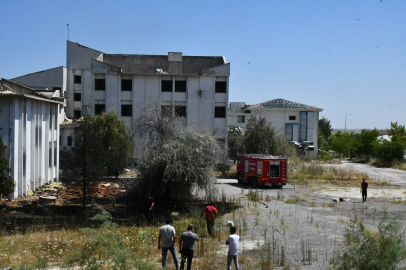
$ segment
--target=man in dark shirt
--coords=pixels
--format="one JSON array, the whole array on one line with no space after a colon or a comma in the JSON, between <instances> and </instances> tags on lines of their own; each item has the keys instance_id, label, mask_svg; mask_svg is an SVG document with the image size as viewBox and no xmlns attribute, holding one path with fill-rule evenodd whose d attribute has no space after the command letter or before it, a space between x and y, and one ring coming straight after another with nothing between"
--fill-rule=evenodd
<instances>
[{"instance_id":1,"label":"man in dark shirt","mask_svg":"<svg viewBox=\"0 0 406 270\"><path fill-rule=\"evenodd\" d=\"M193 260L194 248L195 241L199 241L199 239L196 233L194 233L193 226L193 224L189 224L187 229L189 230L187 232L183 232L181 236L180 237L179 244L180 252L182 256L181 259L181 263L180 270L184 270L184 265L187 258L187 270L191 270L192 260ZM183 241L183 245L182 247L182 243Z\"/></svg>"},{"instance_id":2,"label":"man in dark shirt","mask_svg":"<svg viewBox=\"0 0 406 270\"><path fill-rule=\"evenodd\" d=\"M364 178L363 181L361 184L361 188L360 193L362 192L362 194L363 202L367 201L367 192L368 184Z\"/></svg>"},{"instance_id":3,"label":"man in dark shirt","mask_svg":"<svg viewBox=\"0 0 406 270\"><path fill-rule=\"evenodd\" d=\"M148 224L150 225L154 222L153 211L154 201L150 193L147 194L146 202L146 206L145 213L147 220Z\"/></svg>"}]
</instances>

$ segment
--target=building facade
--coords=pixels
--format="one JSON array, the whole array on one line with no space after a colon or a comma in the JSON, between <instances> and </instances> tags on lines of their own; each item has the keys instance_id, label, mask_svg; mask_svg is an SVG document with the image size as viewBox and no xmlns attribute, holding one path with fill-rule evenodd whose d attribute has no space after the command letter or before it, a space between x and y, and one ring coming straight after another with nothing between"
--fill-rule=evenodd
<instances>
[{"instance_id":1,"label":"building facade","mask_svg":"<svg viewBox=\"0 0 406 270\"><path fill-rule=\"evenodd\" d=\"M97 114L114 108L120 118L126 123L130 130L134 130L135 119L139 117L147 105L151 102L157 102L164 106L171 107L175 117L183 117L186 126L194 126L200 128L210 128L216 131L216 137L226 145L227 137L227 123L228 117L227 110L229 87L230 65L223 56L183 56L182 53L171 52L166 55L138 55L108 54L68 41L67 46L67 80L66 95L68 99L66 110L67 117L73 119L80 118L84 113ZM135 146L134 157L136 157L140 149L139 144ZM65 141L69 139L61 138Z\"/></svg>"},{"instance_id":2,"label":"building facade","mask_svg":"<svg viewBox=\"0 0 406 270\"><path fill-rule=\"evenodd\" d=\"M0 136L3 142L7 147L6 154L11 170L11 176L16 185L14 193L9 196L12 198L25 196L29 190L34 190L42 185L59 180L59 112L64 105L63 96L61 99L59 90L52 92L41 92L5 79L0 79Z\"/></svg>"},{"instance_id":3,"label":"building facade","mask_svg":"<svg viewBox=\"0 0 406 270\"><path fill-rule=\"evenodd\" d=\"M320 108L298 103L282 99L275 99L253 105L247 105L243 102L231 102L229 106L229 120L228 125L241 128L243 133L248 123L248 120L251 116L259 114L263 115L272 126L277 134L282 134L286 137L288 141L310 146L307 155L316 159L318 148L318 127L319 113L323 110Z\"/></svg>"}]
</instances>

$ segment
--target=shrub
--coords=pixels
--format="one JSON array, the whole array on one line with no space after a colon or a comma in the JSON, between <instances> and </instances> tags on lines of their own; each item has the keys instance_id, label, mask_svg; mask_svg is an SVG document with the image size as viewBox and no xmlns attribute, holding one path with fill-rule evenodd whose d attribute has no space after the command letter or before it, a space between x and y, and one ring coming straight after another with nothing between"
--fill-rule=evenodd
<instances>
[{"instance_id":1,"label":"shrub","mask_svg":"<svg viewBox=\"0 0 406 270\"><path fill-rule=\"evenodd\" d=\"M385 140L381 142L383 143L379 143L377 147L377 157L381 162L392 163L394 162L403 160L403 159L405 148L404 144L402 142L394 141L387 141Z\"/></svg>"},{"instance_id":2,"label":"shrub","mask_svg":"<svg viewBox=\"0 0 406 270\"><path fill-rule=\"evenodd\" d=\"M378 226L378 233L374 233L367 230L361 221L354 220L352 225L347 230L345 234L345 243L347 247L345 249L334 261L334 269L342 270L359 269L397 269L398 263L406 257L406 248L404 244L404 240L405 233L399 221L397 220L388 218L386 211Z\"/></svg>"}]
</instances>

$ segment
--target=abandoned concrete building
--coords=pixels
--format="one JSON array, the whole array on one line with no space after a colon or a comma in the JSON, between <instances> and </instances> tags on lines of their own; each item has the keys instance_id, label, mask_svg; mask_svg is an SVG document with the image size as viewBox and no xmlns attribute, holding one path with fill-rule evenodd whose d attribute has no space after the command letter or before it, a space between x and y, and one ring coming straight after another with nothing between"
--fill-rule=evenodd
<instances>
[{"instance_id":1,"label":"abandoned concrete building","mask_svg":"<svg viewBox=\"0 0 406 270\"><path fill-rule=\"evenodd\" d=\"M10 174L16 185L14 193L10 194L10 198L25 196L30 190L34 190L39 186L59 180L59 131L60 113L64 105L64 97L61 98L59 90L45 91L30 88L6 79L0 79L0 136L5 146L7 146L5 156L9 160Z\"/></svg>"},{"instance_id":2,"label":"abandoned concrete building","mask_svg":"<svg viewBox=\"0 0 406 270\"><path fill-rule=\"evenodd\" d=\"M209 57L203 56L184 56L179 52L169 53L165 55L142 55L108 54L68 41L67 46L67 103L66 114L68 118L79 118L84 110L92 114L97 114L115 108L119 116L132 131L134 127L134 120L140 116L144 107L151 101L159 102L163 106L170 106L176 117L184 117L186 126L205 127L215 129L220 139L225 143L227 139L227 110L229 87L230 65L222 56ZM139 149L135 149L134 153L136 155Z\"/></svg>"},{"instance_id":3,"label":"abandoned concrete building","mask_svg":"<svg viewBox=\"0 0 406 270\"><path fill-rule=\"evenodd\" d=\"M306 145L306 155L313 158L317 158L318 146L317 142L318 134L318 124L319 114L323 109L316 107L290 101L279 98L253 105L246 105L245 102L230 102L228 112L229 116L228 121L228 126L240 127L243 133L248 123L248 119L252 116L260 114L264 116L271 124L275 129L275 133L285 136L288 141L298 144Z\"/></svg>"},{"instance_id":4,"label":"abandoned concrete building","mask_svg":"<svg viewBox=\"0 0 406 270\"><path fill-rule=\"evenodd\" d=\"M156 102L164 106L170 106L175 117L183 118L184 125L205 128L210 128L216 131L218 139L226 144L227 138L227 108L229 93L229 87L230 65L223 56L185 56L178 52L171 52L165 55L107 54L67 40L67 57L66 70L50 69L45 77L43 71L12 79L26 85L32 87L40 84L54 87L59 85L67 100L65 111L66 117L73 120L80 118L85 110L88 114L97 114L114 108L119 116L127 125L129 129L134 130L134 120L139 117L146 105L150 102ZM62 142L61 147L70 146L72 142L70 135L73 130L71 123L61 125ZM134 147L134 159L140 149L142 143L138 140ZM55 76L49 73L54 72Z\"/></svg>"}]
</instances>

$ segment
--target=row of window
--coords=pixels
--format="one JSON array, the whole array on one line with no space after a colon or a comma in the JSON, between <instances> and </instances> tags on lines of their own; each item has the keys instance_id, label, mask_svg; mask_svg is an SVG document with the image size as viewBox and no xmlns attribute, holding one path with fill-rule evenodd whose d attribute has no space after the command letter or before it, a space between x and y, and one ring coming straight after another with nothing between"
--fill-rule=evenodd
<instances>
[{"instance_id":1,"label":"row of window","mask_svg":"<svg viewBox=\"0 0 406 270\"><path fill-rule=\"evenodd\" d=\"M173 80L161 80L161 92L173 92ZM227 93L227 82L223 81L216 81L215 86L215 93ZM179 81L175 80L175 92L187 92L187 81ZM132 79L121 79L121 91L132 91ZM95 90L100 90L102 91L106 89L105 79L95 79ZM81 75L74 75L74 84L81 84ZM80 101L79 99L74 101Z\"/></svg>"},{"instance_id":2,"label":"row of window","mask_svg":"<svg viewBox=\"0 0 406 270\"><path fill-rule=\"evenodd\" d=\"M126 117L132 117L132 105L130 104L124 104L122 105L121 106L121 116ZM175 105L174 110L175 117L186 117L187 113L186 106L176 106ZM226 117L226 113L227 111L225 106L215 106L215 118L224 118ZM162 116L169 115L167 116L172 115L172 106L162 106L161 108L161 112ZM105 110L105 104L95 104L94 114L101 114L106 111ZM81 116L81 110L74 110L74 119L79 119Z\"/></svg>"}]
</instances>

